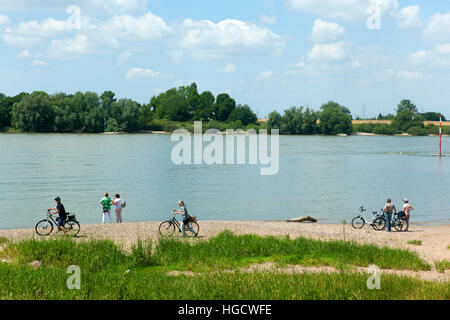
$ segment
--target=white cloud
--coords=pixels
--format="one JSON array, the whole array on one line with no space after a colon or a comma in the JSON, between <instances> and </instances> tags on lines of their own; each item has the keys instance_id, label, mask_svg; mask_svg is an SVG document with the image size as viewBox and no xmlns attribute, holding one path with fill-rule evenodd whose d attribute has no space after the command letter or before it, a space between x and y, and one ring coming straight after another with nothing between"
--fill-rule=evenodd
<instances>
[{"instance_id":1,"label":"white cloud","mask_svg":"<svg viewBox=\"0 0 450 320\"><path fill-rule=\"evenodd\" d=\"M0 14L0 25L9 24L10 22L9 17L6 15L4 15Z\"/></svg>"},{"instance_id":2,"label":"white cloud","mask_svg":"<svg viewBox=\"0 0 450 320\"><path fill-rule=\"evenodd\" d=\"M450 53L450 43L445 43L447 44L439 44L435 46L434 51L439 54L442 55L449 55Z\"/></svg>"},{"instance_id":3,"label":"white cloud","mask_svg":"<svg viewBox=\"0 0 450 320\"><path fill-rule=\"evenodd\" d=\"M34 56L29 50L25 50L23 51L22 51L16 55L17 58L22 59L26 59L33 58Z\"/></svg>"},{"instance_id":4,"label":"white cloud","mask_svg":"<svg viewBox=\"0 0 450 320\"><path fill-rule=\"evenodd\" d=\"M426 39L435 41L440 42L445 42L450 41L450 11L449 13L443 14L439 13L432 16L430 20L426 26L424 30L424 35Z\"/></svg>"},{"instance_id":5,"label":"white cloud","mask_svg":"<svg viewBox=\"0 0 450 320\"><path fill-rule=\"evenodd\" d=\"M38 60L34 60L31 64L30 62L30 66L37 67L43 67L48 66L48 63L44 62L46 61Z\"/></svg>"},{"instance_id":6,"label":"white cloud","mask_svg":"<svg viewBox=\"0 0 450 320\"><path fill-rule=\"evenodd\" d=\"M181 64L183 60L184 56L184 52L180 50L169 51L169 55L171 59L174 64Z\"/></svg>"},{"instance_id":7,"label":"white cloud","mask_svg":"<svg viewBox=\"0 0 450 320\"><path fill-rule=\"evenodd\" d=\"M86 35L79 34L76 37L59 40L52 40L51 45L51 55L55 57L63 57L67 54L74 54L76 55L89 52L88 43L88 39Z\"/></svg>"},{"instance_id":8,"label":"white cloud","mask_svg":"<svg viewBox=\"0 0 450 320\"><path fill-rule=\"evenodd\" d=\"M423 24L420 13L420 6L416 5L412 6L409 6L404 8L399 11L397 15L398 23L399 27L404 28L419 28L423 26Z\"/></svg>"},{"instance_id":9,"label":"white cloud","mask_svg":"<svg viewBox=\"0 0 450 320\"><path fill-rule=\"evenodd\" d=\"M263 15L260 17L260 21L266 24L272 24L270 25L277 24L278 20L277 17L271 16Z\"/></svg>"},{"instance_id":10,"label":"white cloud","mask_svg":"<svg viewBox=\"0 0 450 320\"><path fill-rule=\"evenodd\" d=\"M410 54L408 59L410 63L415 64L420 64L427 60L429 57L431 53L431 52L425 50L421 50Z\"/></svg>"},{"instance_id":11,"label":"white cloud","mask_svg":"<svg viewBox=\"0 0 450 320\"><path fill-rule=\"evenodd\" d=\"M72 4L76 3L84 10L91 12L96 12L101 11L112 14L116 13L133 12L137 10L145 10L147 2L147 0L38 0L0 0L0 10L9 11L24 11L36 9L63 9Z\"/></svg>"},{"instance_id":12,"label":"white cloud","mask_svg":"<svg viewBox=\"0 0 450 320\"><path fill-rule=\"evenodd\" d=\"M321 61L328 60L341 60L345 58L347 54L346 55L345 45L341 42L337 42L338 43L315 44L308 56L309 60L317 60Z\"/></svg>"},{"instance_id":13,"label":"white cloud","mask_svg":"<svg viewBox=\"0 0 450 320\"><path fill-rule=\"evenodd\" d=\"M257 78L258 82L259 81L265 80L270 78L275 74L274 72L269 70L270 71L265 71L260 73Z\"/></svg>"},{"instance_id":14,"label":"white cloud","mask_svg":"<svg viewBox=\"0 0 450 320\"><path fill-rule=\"evenodd\" d=\"M270 29L260 27L254 24L236 20L224 20L217 23L208 20L194 21L190 19L185 19L181 25L183 36L180 45L193 51L193 56L201 58L207 57L212 58L216 58L225 56L231 53L246 51L251 51L263 54L272 54L276 53L285 46L285 40L280 36L274 33Z\"/></svg>"},{"instance_id":15,"label":"white cloud","mask_svg":"<svg viewBox=\"0 0 450 320\"><path fill-rule=\"evenodd\" d=\"M38 38L19 36L7 34L3 35L3 40L9 45L14 47L23 48L30 48L34 47L42 42L42 38Z\"/></svg>"},{"instance_id":16,"label":"white cloud","mask_svg":"<svg viewBox=\"0 0 450 320\"><path fill-rule=\"evenodd\" d=\"M343 27L336 23L331 23L320 19L316 19L314 23L312 30L311 40L316 43L320 43L335 42L343 38L346 33Z\"/></svg>"},{"instance_id":17,"label":"white cloud","mask_svg":"<svg viewBox=\"0 0 450 320\"><path fill-rule=\"evenodd\" d=\"M129 51L126 51L122 52L118 55L117 60L119 65L123 65L127 63L132 55L133 54Z\"/></svg>"},{"instance_id":18,"label":"white cloud","mask_svg":"<svg viewBox=\"0 0 450 320\"><path fill-rule=\"evenodd\" d=\"M136 68L132 68L127 71L126 76L125 76L127 80L146 79L153 79L161 77L162 75L160 72L151 70L151 69Z\"/></svg>"},{"instance_id":19,"label":"white cloud","mask_svg":"<svg viewBox=\"0 0 450 320\"><path fill-rule=\"evenodd\" d=\"M96 33L100 36L108 36L114 39L130 40L132 39L146 41L152 41L161 38L171 31L171 28L167 26L164 20L160 17L153 15L150 11L145 14L140 16L124 15L119 15L115 16L111 19L96 26L95 25L91 27L92 32Z\"/></svg>"},{"instance_id":20,"label":"white cloud","mask_svg":"<svg viewBox=\"0 0 450 320\"><path fill-rule=\"evenodd\" d=\"M419 79L423 77L421 73L419 72L414 71L402 70L389 69L388 71L388 75L393 76L399 79L404 80L415 80Z\"/></svg>"},{"instance_id":21,"label":"white cloud","mask_svg":"<svg viewBox=\"0 0 450 320\"><path fill-rule=\"evenodd\" d=\"M226 73L234 73L236 71L237 67L237 66L231 63L228 64L218 70L221 72Z\"/></svg>"},{"instance_id":22,"label":"white cloud","mask_svg":"<svg viewBox=\"0 0 450 320\"><path fill-rule=\"evenodd\" d=\"M322 17L334 19L340 19L348 21L361 21L367 19L368 16L367 11L370 6L375 5L379 6L382 14L385 14L397 9L399 5L397 0L338 0L340 1L332 0L289 0L288 5L295 10L299 10L314 14Z\"/></svg>"}]
</instances>

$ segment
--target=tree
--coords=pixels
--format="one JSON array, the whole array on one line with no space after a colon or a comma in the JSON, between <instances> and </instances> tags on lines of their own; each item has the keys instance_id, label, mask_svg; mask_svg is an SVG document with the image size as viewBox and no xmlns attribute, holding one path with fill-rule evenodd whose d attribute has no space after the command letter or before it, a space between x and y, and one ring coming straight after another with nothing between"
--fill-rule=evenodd
<instances>
[{"instance_id":1,"label":"tree","mask_svg":"<svg viewBox=\"0 0 450 320\"><path fill-rule=\"evenodd\" d=\"M407 132L410 128L414 127L418 127L423 128L424 126L423 122L421 121L420 116L417 115L408 110L404 110L404 111L399 112L392 122L392 127L397 130L401 132Z\"/></svg>"},{"instance_id":2,"label":"tree","mask_svg":"<svg viewBox=\"0 0 450 320\"><path fill-rule=\"evenodd\" d=\"M352 125L352 118L349 109L336 103L331 101L326 104L322 105L321 109L320 118L320 126L322 133L326 135L347 134L351 134L353 130Z\"/></svg>"},{"instance_id":3,"label":"tree","mask_svg":"<svg viewBox=\"0 0 450 320\"><path fill-rule=\"evenodd\" d=\"M237 121L241 121L244 126L247 126L249 124L254 123L258 120L256 115L251 109L248 105L238 105L231 113L228 119L229 122Z\"/></svg>"},{"instance_id":4,"label":"tree","mask_svg":"<svg viewBox=\"0 0 450 320\"><path fill-rule=\"evenodd\" d=\"M398 104L397 109L397 114L398 114L404 111L407 111L414 114L418 113L418 109L416 105L411 102L410 100L406 99L404 99Z\"/></svg>"},{"instance_id":5,"label":"tree","mask_svg":"<svg viewBox=\"0 0 450 320\"><path fill-rule=\"evenodd\" d=\"M194 114L194 120L197 120L208 121L212 119L214 110L215 98L213 94L209 91L206 91L201 94L199 98L200 98L199 104Z\"/></svg>"},{"instance_id":6,"label":"tree","mask_svg":"<svg viewBox=\"0 0 450 320\"><path fill-rule=\"evenodd\" d=\"M213 114L214 120L225 122L227 121L230 115L236 107L236 103L234 99L232 99L229 95L224 93L225 94L220 94L217 96Z\"/></svg>"},{"instance_id":7,"label":"tree","mask_svg":"<svg viewBox=\"0 0 450 320\"><path fill-rule=\"evenodd\" d=\"M140 129L139 114L140 105L136 102L130 99L120 99L117 103L122 111L119 123L119 127L125 132L129 132L136 131Z\"/></svg>"},{"instance_id":8,"label":"tree","mask_svg":"<svg viewBox=\"0 0 450 320\"><path fill-rule=\"evenodd\" d=\"M302 127L302 132L305 134L314 134L318 132L319 131L318 126L318 122L319 118L317 112L309 108L306 108L303 118L304 119Z\"/></svg>"},{"instance_id":9,"label":"tree","mask_svg":"<svg viewBox=\"0 0 450 320\"><path fill-rule=\"evenodd\" d=\"M102 95L100 96L101 102L102 107L107 111L108 111L111 109L111 105L118 100L115 97L115 93L111 91L104 91Z\"/></svg>"},{"instance_id":10,"label":"tree","mask_svg":"<svg viewBox=\"0 0 450 320\"><path fill-rule=\"evenodd\" d=\"M24 132L49 132L54 131L54 124L55 114L50 102L49 96L44 92L39 92L35 91L30 95L26 96L20 101L13 105L12 115L16 128Z\"/></svg>"},{"instance_id":11,"label":"tree","mask_svg":"<svg viewBox=\"0 0 450 320\"><path fill-rule=\"evenodd\" d=\"M270 113L268 117L267 124L268 131L271 132L272 129L276 129L280 130L281 129L282 117L277 111L274 111Z\"/></svg>"},{"instance_id":12,"label":"tree","mask_svg":"<svg viewBox=\"0 0 450 320\"><path fill-rule=\"evenodd\" d=\"M286 133L292 134L296 134L298 135L303 133L302 129L303 123L303 107L298 108L296 107L292 107L289 109L285 110L283 117L282 115L281 126L281 132Z\"/></svg>"},{"instance_id":13,"label":"tree","mask_svg":"<svg viewBox=\"0 0 450 320\"><path fill-rule=\"evenodd\" d=\"M441 114L437 112L428 112L423 114L422 115L422 119L425 121L440 121ZM447 121L445 117L446 116L442 116L442 121Z\"/></svg>"}]
</instances>

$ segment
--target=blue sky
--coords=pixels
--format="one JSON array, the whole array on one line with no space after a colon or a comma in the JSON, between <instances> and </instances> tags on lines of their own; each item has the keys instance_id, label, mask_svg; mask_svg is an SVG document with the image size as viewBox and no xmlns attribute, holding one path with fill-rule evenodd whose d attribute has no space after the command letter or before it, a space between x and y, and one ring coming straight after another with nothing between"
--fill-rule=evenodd
<instances>
[{"instance_id":1,"label":"blue sky","mask_svg":"<svg viewBox=\"0 0 450 320\"><path fill-rule=\"evenodd\" d=\"M215 94L227 91L241 104L248 104L262 117L274 110L281 111L291 106L308 106L318 109L323 102L333 100L349 107L355 116L373 116L394 111L396 104L403 98L410 98L424 111L437 111L450 115L450 1L356 0L335 1L329 0L282 0L211 1L201 0L0 0L0 91L11 96L23 91L45 90L50 93L113 90L118 97L130 97L144 104L154 95L172 87L196 82L201 90L210 90Z\"/></svg>"}]
</instances>

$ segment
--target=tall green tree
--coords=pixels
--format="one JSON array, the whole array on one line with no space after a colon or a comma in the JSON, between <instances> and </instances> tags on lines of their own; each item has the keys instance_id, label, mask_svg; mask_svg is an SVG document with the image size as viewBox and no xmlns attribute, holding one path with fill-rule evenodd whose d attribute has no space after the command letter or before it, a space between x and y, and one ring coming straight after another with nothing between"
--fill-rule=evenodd
<instances>
[{"instance_id":1,"label":"tall green tree","mask_svg":"<svg viewBox=\"0 0 450 320\"><path fill-rule=\"evenodd\" d=\"M213 117L214 117L214 120L225 122L227 121L230 115L234 110L236 108L236 104L235 100L231 98L228 94L224 93L223 94L219 94L216 99Z\"/></svg>"},{"instance_id":2,"label":"tall green tree","mask_svg":"<svg viewBox=\"0 0 450 320\"><path fill-rule=\"evenodd\" d=\"M267 128L270 133L272 129L276 129L280 130L281 128L282 120L282 116L276 111L274 111L269 114L267 122Z\"/></svg>"},{"instance_id":3,"label":"tall green tree","mask_svg":"<svg viewBox=\"0 0 450 320\"><path fill-rule=\"evenodd\" d=\"M255 123L257 121L257 117L256 115L251 109L248 105L237 105L236 107L231 113L228 119L229 122L234 121L241 121L241 122L245 127L249 124Z\"/></svg>"},{"instance_id":4,"label":"tall green tree","mask_svg":"<svg viewBox=\"0 0 450 320\"><path fill-rule=\"evenodd\" d=\"M404 99L398 104L397 109L397 114L401 113L402 112L407 111L411 113L416 114L418 113L418 108L415 104L410 101L412 100Z\"/></svg>"},{"instance_id":5,"label":"tall green tree","mask_svg":"<svg viewBox=\"0 0 450 320\"><path fill-rule=\"evenodd\" d=\"M335 102L331 101L323 105L322 104L320 115L320 124L321 132L326 135L347 134L351 134L353 130L352 125L352 119L350 111L347 107L342 106Z\"/></svg>"},{"instance_id":6,"label":"tall green tree","mask_svg":"<svg viewBox=\"0 0 450 320\"><path fill-rule=\"evenodd\" d=\"M30 95L25 96L22 100L14 104L12 112L12 117L13 117L15 126L20 130L24 132L49 132L54 131L54 124L55 114L50 102L49 96L44 92L39 92L35 91Z\"/></svg>"}]
</instances>

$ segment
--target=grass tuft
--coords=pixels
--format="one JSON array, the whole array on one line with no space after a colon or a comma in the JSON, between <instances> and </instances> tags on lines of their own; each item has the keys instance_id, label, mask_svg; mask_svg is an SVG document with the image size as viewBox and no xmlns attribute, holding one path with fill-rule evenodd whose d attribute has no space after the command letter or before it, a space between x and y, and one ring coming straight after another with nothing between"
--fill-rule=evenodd
<instances>
[{"instance_id":1,"label":"grass tuft","mask_svg":"<svg viewBox=\"0 0 450 320\"><path fill-rule=\"evenodd\" d=\"M423 244L421 240L411 240L407 242L408 244L413 245L421 246Z\"/></svg>"},{"instance_id":2,"label":"grass tuft","mask_svg":"<svg viewBox=\"0 0 450 320\"><path fill-rule=\"evenodd\" d=\"M8 239L4 237L0 237L0 245L10 242L9 241Z\"/></svg>"},{"instance_id":3,"label":"grass tuft","mask_svg":"<svg viewBox=\"0 0 450 320\"><path fill-rule=\"evenodd\" d=\"M435 264L437 270L441 273L445 273L446 270L450 270L450 261L446 260L441 260L443 261L436 261Z\"/></svg>"}]
</instances>

